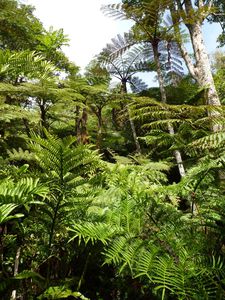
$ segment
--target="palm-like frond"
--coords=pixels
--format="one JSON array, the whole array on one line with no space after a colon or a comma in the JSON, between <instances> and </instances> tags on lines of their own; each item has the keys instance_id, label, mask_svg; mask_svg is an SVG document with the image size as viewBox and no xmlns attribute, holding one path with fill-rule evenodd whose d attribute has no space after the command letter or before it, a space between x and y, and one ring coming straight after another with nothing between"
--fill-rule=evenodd
<instances>
[{"instance_id":1,"label":"palm-like frond","mask_svg":"<svg viewBox=\"0 0 225 300\"><path fill-rule=\"evenodd\" d=\"M39 200L41 196L43 198L47 196L48 192L49 191L47 187L40 183L38 179L28 178L22 178L16 183L9 179L3 180L0 184L0 198L1 202L5 204L12 203L16 205L27 205L35 203L39 203Z\"/></svg>"},{"instance_id":2,"label":"palm-like frond","mask_svg":"<svg viewBox=\"0 0 225 300\"><path fill-rule=\"evenodd\" d=\"M138 93L142 91L147 90L148 86L143 80L136 76L133 76L130 81L130 83L131 89L133 93Z\"/></svg>"},{"instance_id":3,"label":"palm-like frond","mask_svg":"<svg viewBox=\"0 0 225 300\"><path fill-rule=\"evenodd\" d=\"M18 119L18 120L25 119L30 119L30 117L34 114L30 113L32 112L26 111L20 107L13 105L6 104L4 103L5 104L0 104L0 118L1 122L9 123L10 121Z\"/></svg>"},{"instance_id":4,"label":"palm-like frond","mask_svg":"<svg viewBox=\"0 0 225 300\"><path fill-rule=\"evenodd\" d=\"M116 234L122 230L118 227L114 226L108 227L110 226L106 223L101 223L93 222L95 223L87 222L81 223L83 224L70 224L73 226L69 228L69 230L73 235L73 236L70 241L78 237L80 242L83 239L87 244L90 240L93 243L99 241L106 245L109 240Z\"/></svg>"},{"instance_id":5,"label":"palm-like frond","mask_svg":"<svg viewBox=\"0 0 225 300\"><path fill-rule=\"evenodd\" d=\"M107 17L108 16L113 17L113 18L123 20L127 19L127 18L126 14L122 7L122 4L118 3L120 4L112 4L106 5L102 5L101 9Z\"/></svg>"},{"instance_id":6,"label":"palm-like frond","mask_svg":"<svg viewBox=\"0 0 225 300\"><path fill-rule=\"evenodd\" d=\"M158 26L165 10L171 1L166 1L158 1L144 2L139 5L134 4L128 5L127 4L121 5L108 5L104 6L104 11L108 12L108 15L115 16L125 16L129 19L133 19L137 24L128 34L124 34L124 36L118 35L117 38L112 39L112 43L107 45L103 52L113 59L117 58L122 55L127 51L134 51L135 47L142 48L139 52L149 56L148 57L148 61L155 61L153 50L153 48L157 48L158 53L162 68L167 76L174 73L180 76L183 76L183 71L181 54L173 33L171 30L173 26ZM143 37L140 37L140 34L136 34L135 30L140 31Z\"/></svg>"},{"instance_id":7,"label":"palm-like frond","mask_svg":"<svg viewBox=\"0 0 225 300\"><path fill-rule=\"evenodd\" d=\"M9 221L12 219L20 218L24 216L24 215L19 213L15 214L12 214L12 213L18 206L18 205L10 203L11 204L4 204L0 205L0 225Z\"/></svg>"},{"instance_id":8,"label":"palm-like frond","mask_svg":"<svg viewBox=\"0 0 225 300\"><path fill-rule=\"evenodd\" d=\"M198 139L189 144L190 150L195 151L204 151L207 149L213 150L214 149L224 149L225 141L225 133L223 132L216 132L218 133L213 133L206 136ZM222 120L222 116L221 119L223 122L224 124L224 120Z\"/></svg>"},{"instance_id":9,"label":"palm-like frond","mask_svg":"<svg viewBox=\"0 0 225 300\"><path fill-rule=\"evenodd\" d=\"M89 146L80 145L76 147L72 147L76 140L74 137L67 137L62 140L50 135L46 131L47 139L42 138L34 134L33 135L31 143L31 147L35 153L38 161L43 169L51 176L55 177L59 180L64 180L69 182L71 179L69 175L74 173L75 176L87 175L89 173L84 173L87 172L92 173L94 169L100 166L100 162L99 157L96 151L92 151Z\"/></svg>"},{"instance_id":10,"label":"palm-like frond","mask_svg":"<svg viewBox=\"0 0 225 300\"><path fill-rule=\"evenodd\" d=\"M45 79L49 78L51 74L55 71L55 67L52 64L45 60L45 58L35 52L25 51L14 53L8 52L10 51L6 51L0 50L0 77L3 81L7 79L16 80L19 78L28 78L32 79L36 78L41 79Z\"/></svg>"},{"instance_id":11,"label":"palm-like frond","mask_svg":"<svg viewBox=\"0 0 225 300\"><path fill-rule=\"evenodd\" d=\"M133 46L136 45L136 41L132 33L128 32L129 33L124 33L123 36L119 34L114 38L111 41L111 43L108 43L104 49L103 47L103 49L99 56L99 61L103 63L106 63L112 61L122 55ZM141 46L137 47L135 47L131 52L131 56L134 57L138 57L143 58L143 56L140 50L141 50Z\"/></svg>"},{"instance_id":12,"label":"palm-like frond","mask_svg":"<svg viewBox=\"0 0 225 300\"><path fill-rule=\"evenodd\" d=\"M149 129L167 129L168 124L172 124L177 130L177 136L179 136L181 142L182 138L187 144L187 137L191 141L187 151L191 152L193 150L197 151L197 149L205 150L214 148L222 148L224 143L224 134L221 132L214 134L209 134L209 131L211 124L217 123L224 125L225 121L224 116L224 108L222 107L215 108L210 106L202 105L197 106L185 105L175 105L163 104L152 99L139 97L136 102L132 102L130 106L131 114L134 119L137 119L144 124L142 128ZM213 112L216 110L220 115L219 117L213 116L207 116L207 112Z\"/></svg>"}]
</instances>

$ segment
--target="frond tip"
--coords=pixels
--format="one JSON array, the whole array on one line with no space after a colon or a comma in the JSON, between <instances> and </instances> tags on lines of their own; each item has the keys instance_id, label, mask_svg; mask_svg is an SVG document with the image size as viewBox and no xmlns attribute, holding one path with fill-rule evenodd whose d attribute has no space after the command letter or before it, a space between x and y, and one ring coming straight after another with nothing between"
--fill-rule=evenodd
<instances>
[{"instance_id":1,"label":"frond tip","mask_svg":"<svg viewBox=\"0 0 225 300\"><path fill-rule=\"evenodd\" d=\"M114 4L102 5L101 9L105 15L114 18L116 20L123 20L127 19L126 14L123 10L122 8L122 4L120 3L118 4Z\"/></svg>"}]
</instances>

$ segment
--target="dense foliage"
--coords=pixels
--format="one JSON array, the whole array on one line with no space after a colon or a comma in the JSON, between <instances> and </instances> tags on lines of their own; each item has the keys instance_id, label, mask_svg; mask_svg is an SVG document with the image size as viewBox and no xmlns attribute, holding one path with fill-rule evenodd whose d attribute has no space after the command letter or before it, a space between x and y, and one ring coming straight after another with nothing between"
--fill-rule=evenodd
<instances>
[{"instance_id":1,"label":"dense foliage","mask_svg":"<svg viewBox=\"0 0 225 300\"><path fill-rule=\"evenodd\" d=\"M224 25L224 18L218 14L225 11L223 1L165 1L125 0L121 4L104 6L102 11L113 17L133 20L134 24L130 31L113 39L87 67L83 76L79 72L79 68L67 58L61 48L70 42L62 29L44 29L42 24L33 14L34 9L15 0L0 0L0 190L0 298L4 300L59 299L125 300L136 299L186 300L225 299L225 111L224 107L225 95L224 79L225 55L223 51L215 53L211 68L199 57L199 48L205 53L201 30L204 19ZM159 88L150 88L137 76L142 72L156 72ZM185 25L191 38L194 53L192 58L184 48L184 38L180 29ZM111 77L118 78L118 85L111 86ZM220 36L220 43L224 43L223 32ZM185 74L185 62L190 73Z\"/></svg>"}]
</instances>

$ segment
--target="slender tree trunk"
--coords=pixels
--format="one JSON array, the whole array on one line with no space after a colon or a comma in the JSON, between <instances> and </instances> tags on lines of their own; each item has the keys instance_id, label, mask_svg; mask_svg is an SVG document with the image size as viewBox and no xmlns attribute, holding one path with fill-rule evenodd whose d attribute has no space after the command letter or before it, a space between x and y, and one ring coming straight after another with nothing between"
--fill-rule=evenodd
<instances>
[{"instance_id":1,"label":"slender tree trunk","mask_svg":"<svg viewBox=\"0 0 225 300\"><path fill-rule=\"evenodd\" d=\"M115 108L112 108L112 122L116 130L120 129L119 128L119 125L117 119L117 112Z\"/></svg>"},{"instance_id":2,"label":"slender tree trunk","mask_svg":"<svg viewBox=\"0 0 225 300\"><path fill-rule=\"evenodd\" d=\"M82 111L81 117L78 117L77 116L76 123L76 127L77 139L78 143L83 144L88 144L89 142L88 134L87 129L87 124L88 116L87 109L85 106ZM78 113L80 112L78 111L77 111ZM76 115L78 116L78 114Z\"/></svg>"},{"instance_id":3,"label":"slender tree trunk","mask_svg":"<svg viewBox=\"0 0 225 300\"><path fill-rule=\"evenodd\" d=\"M128 105L126 105L126 109L128 116L129 121L132 133L136 148L137 153L141 153L141 149L140 144L138 140L136 131L134 123L131 117L130 111ZM123 94L127 94L127 83L126 79L122 79L122 81L121 90Z\"/></svg>"},{"instance_id":4,"label":"slender tree trunk","mask_svg":"<svg viewBox=\"0 0 225 300\"><path fill-rule=\"evenodd\" d=\"M176 160L179 172L181 177L184 177L186 174L184 167L182 158L181 154L179 150L175 150L173 153ZM169 125L168 126L168 130L170 134L171 135L175 135L173 126Z\"/></svg>"},{"instance_id":5,"label":"slender tree trunk","mask_svg":"<svg viewBox=\"0 0 225 300\"><path fill-rule=\"evenodd\" d=\"M131 117L130 111L128 106L127 108L127 111L130 124L130 126L131 128L134 141L135 142L136 150L139 153L141 153L141 149L140 144L138 140L136 131L134 123Z\"/></svg>"},{"instance_id":6,"label":"slender tree trunk","mask_svg":"<svg viewBox=\"0 0 225 300\"><path fill-rule=\"evenodd\" d=\"M4 254L4 248L3 241L4 227L5 227L4 225L0 225L0 268L3 274L4 272L3 268Z\"/></svg>"},{"instance_id":7,"label":"slender tree trunk","mask_svg":"<svg viewBox=\"0 0 225 300\"><path fill-rule=\"evenodd\" d=\"M84 144L88 144L89 142L88 134L87 129L87 122L88 116L87 109L85 106L83 109L81 120L81 143Z\"/></svg>"},{"instance_id":8,"label":"slender tree trunk","mask_svg":"<svg viewBox=\"0 0 225 300\"><path fill-rule=\"evenodd\" d=\"M42 128L46 128L46 130L48 126L47 125L46 113L47 113L45 105L43 100L41 100L39 104L40 112L41 124Z\"/></svg>"},{"instance_id":9,"label":"slender tree trunk","mask_svg":"<svg viewBox=\"0 0 225 300\"><path fill-rule=\"evenodd\" d=\"M31 137L30 132L29 123L27 119L25 118L23 118L23 121L25 128L26 133L28 137Z\"/></svg>"},{"instance_id":10,"label":"slender tree trunk","mask_svg":"<svg viewBox=\"0 0 225 300\"><path fill-rule=\"evenodd\" d=\"M159 86L161 97L162 103L167 103L167 99L165 87L163 76L161 69L160 61L159 60L158 43L159 42L156 42L152 43L152 44L154 59L154 61L156 65L156 69L158 78Z\"/></svg>"},{"instance_id":11,"label":"slender tree trunk","mask_svg":"<svg viewBox=\"0 0 225 300\"><path fill-rule=\"evenodd\" d=\"M16 254L14 266L14 277L18 274L19 264L21 249L21 247L18 247L17 252L16 250ZM11 296L11 300L16 300L16 290L13 290Z\"/></svg>"},{"instance_id":12,"label":"slender tree trunk","mask_svg":"<svg viewBox=\"0 0 225 300\"><path fill-rule=\"evenodd\" d=\"M102 138L102 124L103 126L102 117L102 108L98 107L97 110L96 114L97 112L98 123L98 129L97 136L96 145L99 150L101 148Z\"/></svg>"},{"instance_id":13,"label":"slender tree trunk","mask_svg":"<svg viewBox=\"0 0 225 300\"><path fill-rule=\"evenodd\" d=\"M78 283L77 288L76 290L79 291L81 287L84 280L84 279L87 269L91 254L90 252L89 252L86 259L82 273Z\"/></svg>"},{"instance_id":14,"label":"slender tree trunk","mask_svg":"<svg viewBox=\"0 0 225 300\"><path fill-rule=\"evenodd\" d=\"M77 104L75 111L75 122L74 127L75 125L75 136L77 137L78 136L79 126L79 118L80 108Z\"/></svg>"},{"instance_id":15,"label":"slender tree trunk","mask_svg":"<svg viewBox=\"0 0 225 300\"><path fill-rule=\"evenodd\" d=\"M156 66L159 85L161 96L161 97L163 103L167 103L167 99L164 81L163 75L161 69L159 58L158 47L158 42L152 44L153 49L154 59ZM186 173L183 165L183 162L181 154L179 150L175 150L173 153L178 167L179 172L181 177L184 177ZM172 125L168 124L168 130L171 135L174 135L174 129Z\"/></svg>"}]
</instances>

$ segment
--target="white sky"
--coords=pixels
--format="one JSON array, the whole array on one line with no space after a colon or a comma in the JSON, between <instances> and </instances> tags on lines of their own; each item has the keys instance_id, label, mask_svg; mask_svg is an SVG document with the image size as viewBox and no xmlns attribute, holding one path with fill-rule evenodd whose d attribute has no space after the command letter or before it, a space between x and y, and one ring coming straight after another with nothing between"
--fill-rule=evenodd
<instances>
[{"instance_id":1,"label":"white sky","mask_svg":"<svg viewBox=\"0 0 225 300\"><path fill-rule=\"evenodd\" d=\"M70 47L65 47L63 50L70 60L76 63L83 70L95 55L99 53L106 44L108 42L119 33L127 32L129 29L132 22L115 20L112 18L104 16L100 9L102 5L122 2L119 0L21 0L21 2L35 6L36 10L34 14L37 16L47 30L51 25L55 29L64 28L64 33L68 35L70 39ZM211 25L207 24L204 28L205 41L209 52L210 53L215 51L217 46L216 40L220 30L218 25ZM152 81L155 74L152 73L148 74L143 74L141 77L152 85L157 86L157 83Z\"/></svg>"},{"instance_id":2,"label":"white sky","mask_svg":"<svg viewBox=\"0 0 225 300\"><path fill-rule=\"evenodd\" d=\"M106 44L108 42L119 33L122 33L128 30L130 22L126 21L116 21L112 18L104 16L100 9L102 4L119 3L119 0L23 0L24 3L32 5L36 7L35 15L39 18L47 30L51 25L55 29L64 28L64 33L68 35L70 39L70 47L66 47L62 50L69 56L70 60L75 62L79 67L84 68L89 63L93 56L99 53Z\"/></svg>"}]
</instances>

